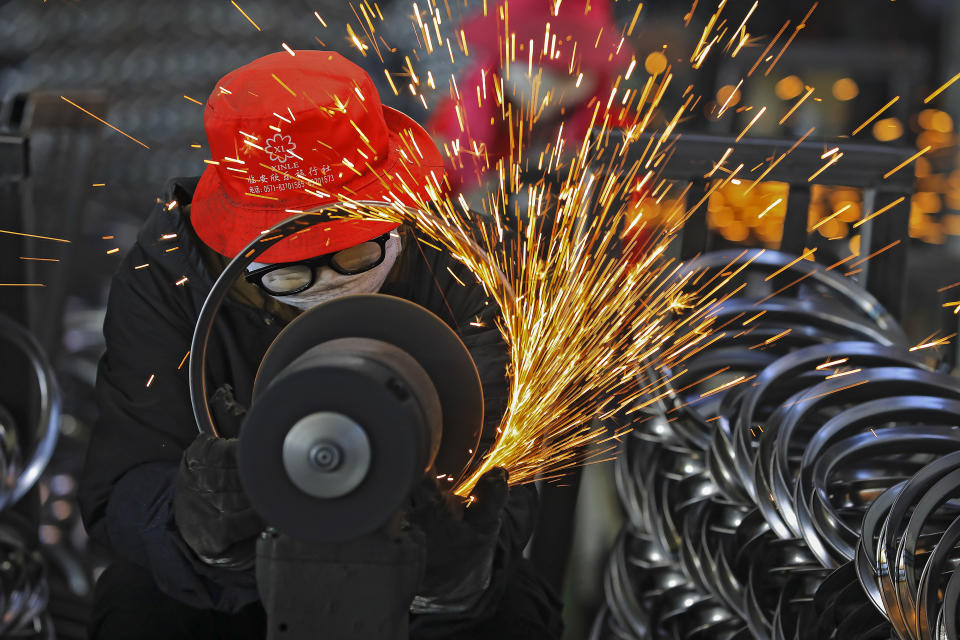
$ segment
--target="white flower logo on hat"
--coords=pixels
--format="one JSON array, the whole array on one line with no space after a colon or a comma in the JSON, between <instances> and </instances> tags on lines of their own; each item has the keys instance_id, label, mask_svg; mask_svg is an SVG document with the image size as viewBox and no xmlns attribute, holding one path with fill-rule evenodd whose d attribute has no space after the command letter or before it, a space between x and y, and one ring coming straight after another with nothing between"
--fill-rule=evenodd
<instances>
[{"instance_id":1,"label":"white flower logo on hat","mask_svg":"<svg viewBox=\"0 0 960 640\"><path fill-rule=\"evenodd\" d=\"M293 156L293 152L297 145L292 141L291 136L278 133L266 140L264 149L268 154L271 161L278 162L285 162L287 158Z\"/></svg>"}]
</instances>

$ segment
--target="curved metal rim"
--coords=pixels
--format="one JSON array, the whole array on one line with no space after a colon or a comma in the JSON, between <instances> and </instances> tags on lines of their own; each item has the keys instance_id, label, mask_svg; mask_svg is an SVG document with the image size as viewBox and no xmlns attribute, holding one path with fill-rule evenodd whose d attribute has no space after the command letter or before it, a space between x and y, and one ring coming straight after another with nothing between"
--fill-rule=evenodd
<instances>
[{"instance_id":1,"label":"curved metal rim","mask_svg":"<svg viewBox=\"0 0 960 640\"><path fill-rule=\"evenodd\" d=\"M367 201L346 202L340 201L323 206L313 211L296 214L278 223L253 240L232 259L214 283L203 304L192 337L188 368L190 397L194 416L199 431L219 438L218 432L210 410L207 395L206 364L207 349L215 318L235 281L249 264L271 247L285 238L311 226L330 221L325 212L347 210L361 206L384 209L398 209L410 212L417 211L412 207L393 202ZM493 273L497 274L506 291L513 296L513 290L506 277L491 260L490 266ZM473 246L478 255L486 255L473 240L464 235L464 239Z\"/></svg>"},{"instance_id":2,"label":"curved metal rim","mask_svg":"<svg viewBox=\"0 0 960 640\"><path fill-rule=\"evenodd\" d=\"M738 261L749 262L751 267L779 268L792 262L789 271L800 273L803 277L810 277L817 282L837 292L843 299L848 300L861 312L876 323L883 330L899 333L902 338L901 344L907 344L907 339L894 317L867 291L845 278L831 272L817 263L805 260L796 260L797 256L765 249L743 250L726 250L711 252L692 259L677 271L674 278L681 278L687 274L704 269L722 267Z\"/></svg>"},{"instance_id":3,"label":"curved metal rim","mask_svg":"<svg viewBox=\"0 0 960 640\"><path fill-rule=\"evenodd\" d=\"M62 399L61 392L51 365L38 341L33 334L6 316L0 315L0 335L17 345L29 358L37 381L40 397L40 404L34 448L10 493L0 496L0 509L17 502L33 487L51 459L59 436L59 426L62 408Z\"/></svg>"}]
</instances>

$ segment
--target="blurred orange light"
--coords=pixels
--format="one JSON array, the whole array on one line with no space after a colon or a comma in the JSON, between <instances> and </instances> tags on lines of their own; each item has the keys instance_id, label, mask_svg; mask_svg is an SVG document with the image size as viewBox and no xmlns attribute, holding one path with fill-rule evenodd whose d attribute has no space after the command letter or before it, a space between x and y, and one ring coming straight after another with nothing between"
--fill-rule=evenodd
<instances>
[{"instance_id":1,"label":"blurred orange light","mask_svg":"<svg viewBox=\"0 0 960 640\"><path fill-rule=\"evenodd\" d=\"M832 92L835 98L840 101L848 101L856 98L859 94L859 88L856 82L851 78L841 78L835 82L832 88Z\"/></svg>"},{"instance_id":2,"label":"blurred orange light","mask_svg":"<svg viewBox=\"0 0 960 640\"><path fill-rule=\"evenodd\" d=\"M663 72L667 66L667 57L662 53L658 51L650 54L647 57L644 64L645 70L652 75L655 75Z\"/></svg>"},{"instance_id":3,"label":"blurred orange light","mask_svg":"<svg viewBox=\"0 0 960 640\"><path fill-rule=\"evenodd\" d=\"M790 100L800 95L804 89L803 81L795 75L791 75L784 78L777 82L775 86L775 92L778 98L782 100Z\"/></svg>"},{"instance_id":4,"label":"blurred orange light","mask_svg":"<svg viewBox=\"0 0 960 640\"><path fill-rule=\"evenodd\" d=\"M885 142L896 140L904 134L904 128L899 119L893 117L877 121L873 126L872 131L875 138L880 141Z\"/></svg>"}]
</instances>

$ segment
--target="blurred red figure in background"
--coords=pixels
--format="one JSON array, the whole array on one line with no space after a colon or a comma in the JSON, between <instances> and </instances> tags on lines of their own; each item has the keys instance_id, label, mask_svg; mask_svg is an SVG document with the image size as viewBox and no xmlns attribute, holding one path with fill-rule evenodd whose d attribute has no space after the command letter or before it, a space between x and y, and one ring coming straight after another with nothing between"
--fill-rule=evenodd
<instances>
[{"instance_id":1,"label":"blurred red figure in background","mask_svg":"<svg viewBox=\"0 0 960 640\"><path fill-rule=\"evenodd\" d=\"M454 189L463 193L475 208L489 189L489 179L496 180L499 160L516 160L519 145L531 167L538 167L541 152L554 153L559 143L567 150L576 149L589 130L598 101L602 113L617 78L626 72L633 52L614 20L607 0L564 0L558 4L552 0L512 0L489 5L486 10L466 19L462 25L470 53L471 64L456 83L460 99L449 98L436 106L427 127L439 142L445 144L449 153L448 175Z\"/></svg>"}]
</instances>

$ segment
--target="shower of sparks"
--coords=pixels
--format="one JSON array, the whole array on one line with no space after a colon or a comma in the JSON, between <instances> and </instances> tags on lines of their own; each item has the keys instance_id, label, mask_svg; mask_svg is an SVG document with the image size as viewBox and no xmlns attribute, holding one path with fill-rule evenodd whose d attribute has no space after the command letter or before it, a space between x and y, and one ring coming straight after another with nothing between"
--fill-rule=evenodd
<instances>
[{"instance_id":1,"label":"shower of sparks","mask_svg":"<svg viewBox=\"0 0 960 640\"><path fill-rule=\"evenodd\" d=\"M667 255L667 246L690 213L679 201L655 226L642 216L634 187L656 177L645 168L661 162L669 151L676 125L697 104L692 95L669 115L662 100L674 76L668 72L650 80L642 93L613 92L590 106L592 135L579 140L557 140L543 155L528 158L525 137L548 102L558 97L538 86L530 103L511 106L502 89L460 98L492 102L515 137L503 160L487 159L497 185L483 201L483 213L473 213L464 200L435 183L413 208L366 201L345 202L342 215L412 222L421 232L467 266L502 311L498 324L510 354L508 403L493 447L470 475L455 482L455 493L465 497L480 476L495 465L507 468L513 484L559 476L566 468L607 458L615 444L605 426L593 426L656 393L660 380L637 381L644 362L680 364L707 343L711 319L708 307L696 305L699 296L683 290L695 274L677 276L681 265ZM421 13L412 26L425 46L429 41L440 55L437 14ZM519 171L530 161L552 169L564 178L559 188L543 179L531 184L522 182ZM667 124L641 153L627 154L657 114L664 114ZM407 57L406 66L412 92L433 75ZM718 37L708 30L694 60L702 62ZM523 57L527 67L553 55L549 45ZM445 149L455 167L469 149L448 144ZM398 176L380 176L411 197L414 193ZM707 288L711 306L724 299L718 284ZM509 82L507 64L502 75L490 70L495 87ZM519 206L509 196L521 192L529 197ZM666 183L659 181L649 193L665 192ZM321 187L306 176L297 174L312 189ZM485 159L486 152L474 146L469 153ZM501 55L513 60L513 48L503 47ZM359 29L347 31L352 41ZM416 58L425 66L423 50Z\"/></svg>"},{"instance_id":2,"label":"shower of sparks","mask_svg":"<svg viewBox=\"0 0 960 640\"><path fill-rule=\"evenodd\" d=\"M130 135L96 115L61 95L60 98L71 105L121 134L145 148L150 149L148 145Z\"/></svg>"},{"instance_id":3,"label":"shower of sparks","mask_svg":"<svg viewBox=\"0 0 960 640\"><path fill-rule=\"evenodd\" d=\"M252 18L233 0L231 0L231 4L259 31L263 31Z\"/></svg>"}]
</instances>

